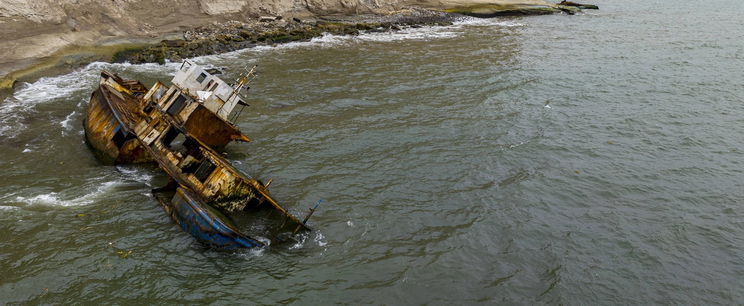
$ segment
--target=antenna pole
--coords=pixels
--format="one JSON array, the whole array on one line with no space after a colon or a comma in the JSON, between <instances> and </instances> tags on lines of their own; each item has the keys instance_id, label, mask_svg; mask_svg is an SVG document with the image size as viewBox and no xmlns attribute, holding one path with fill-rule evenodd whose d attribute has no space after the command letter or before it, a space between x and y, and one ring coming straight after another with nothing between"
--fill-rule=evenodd
<instances>
[{"instance_id":1,"label":"antenna pole","mask_svg":"<svg viewBox=\"0 0 744 306\"><path fill-rule=\"evenodd\" d=\"M247 66L243 69L247 71L246 74L239 76L237 80L237 84L233 87L233 91L222 106L217 110L218 114L224 106L226 104L230 102L243 88L247 84L255 77L255 70L258 65L254 65L248 72Z\"/></svg>"},{"instance_id":2,"label":"antenna pole","mask_svg":"<svg viewBox=\"0 0 744 306\"><path fill-rule=\"evenodd\" d=\"M319 205L322 201L322 199L320 200L318 200L314 207L310 209L310 211L307 216L303 219L302 224L306 224L306 223L308 220L313 214Z\"/></svg>"}]
</instances>

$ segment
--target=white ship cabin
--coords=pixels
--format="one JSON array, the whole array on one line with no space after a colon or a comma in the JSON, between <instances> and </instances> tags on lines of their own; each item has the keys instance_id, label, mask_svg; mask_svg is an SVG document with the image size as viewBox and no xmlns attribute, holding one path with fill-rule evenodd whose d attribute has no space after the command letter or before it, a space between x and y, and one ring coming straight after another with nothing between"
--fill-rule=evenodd
<instances>
[{"instance_id":1,"label":"white ship cabin","mask_svg":"<svg viewBox=\"0 0 744 306\"><path fill-rule=\"evenodd\" d=\"M228 117L237 104L246 105L241 99L237 91L232 87L205 69L189 61L185 61L173 79L173 86L167 87L157 81L142 98L142 112L148 116L135 129L136 134L143 138L145 143L149 143L161 133L165 132L167 124L160 127L152 126L163 120L153 120L160 117L160 112L168 113L180 131L185 131L190 135L212 148L220 149L232 141L251 141L248 137L241 133ZM240 111L233 115L234 119L240 116Z\"/></svg>"},{"instance_id":2,"label":"white ship cabin","mask_svg":"<svg viewBox=\"0 0 744 306\"><path fill-rule=\"evenodd\" d=\"M172 83L177 86L188 95L197 98L196 101L225 120L229 122L228 117L237 104L246 105L241 99L240 95L228 84L202 67L188 60L185 60L173 78Z\"/></svg>"}]
</instances>

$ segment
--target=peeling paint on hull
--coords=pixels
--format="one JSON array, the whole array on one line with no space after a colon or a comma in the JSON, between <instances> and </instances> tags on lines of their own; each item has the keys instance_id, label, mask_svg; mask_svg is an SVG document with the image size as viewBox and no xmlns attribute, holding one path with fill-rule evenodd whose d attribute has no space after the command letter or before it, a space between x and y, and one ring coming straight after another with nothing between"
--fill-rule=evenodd
<instances>
[{"instance_id":1,"label":"peeling paint on hull","mask_svg":"<svg viewBox=\"0 0 744 306\"><path fill-rule=\"evenodd\" d=\"M97 90L92 93L91 98L88 104L84 121L84 129L86 142L93 150L96 156L105 163L112 164L145 163L154 161L149 154L133 136L128 138L124 135L122 139L117 138L117 133L123 134L130 123L126 121L115 113L111 103L118 103L118 105L127 105L137 99L133 96L124 96L132 101L128 101L121 99L116 95L110 93L111 89L102 85Z\"/></svg>"},{"instance_id":2,"label":"peeling paint on hull","mask_svg":"<svg viewBox=\"0 0 744 306\"><path fill-rule=\"evenodd\" d=\"M222 249L252 248L264 246L264 243L243 234L226 220L224 217L219 216L203 203L197 200L195 195L189 190L180 185L175 192L154 192L166 213L186 232L190 234L203 244Z\"/></svg>"}]
</instances>

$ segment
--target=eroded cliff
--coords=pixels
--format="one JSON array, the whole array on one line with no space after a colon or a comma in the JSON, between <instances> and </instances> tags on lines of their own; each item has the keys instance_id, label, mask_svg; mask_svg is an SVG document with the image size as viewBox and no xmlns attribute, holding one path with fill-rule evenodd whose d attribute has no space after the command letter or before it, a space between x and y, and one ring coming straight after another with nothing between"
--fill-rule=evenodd
<instances>
[{"instance_id":1,"label":"eroded cliff","mask_svg":"<svg viewBox=\"0 0 744 306\"><path fill-rule=\"evenodd\" d=\"M12 86L15 79L41 67L58 65L60 55L72 53L84 54L94 60L98 56L109 56L117 47L126 44L151 44L165 39L178 38L186 30L198 26L217 22L254 20L262 16L280 16L284 19L301 18L312 18L322 15L390 14L407 7L418 7L443 10L473 5L489 4L501 9L548 7L553 5L542 0L265 0L261 1L229 0L36 0L0 0L0 48L0 88Z\"/></svg>"}]
</instances>

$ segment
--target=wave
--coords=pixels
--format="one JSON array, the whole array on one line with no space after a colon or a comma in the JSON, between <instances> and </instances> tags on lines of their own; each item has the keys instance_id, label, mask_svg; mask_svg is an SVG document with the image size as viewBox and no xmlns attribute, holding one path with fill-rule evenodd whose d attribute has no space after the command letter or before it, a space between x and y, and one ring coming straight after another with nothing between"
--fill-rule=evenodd
<instances>
[{"instance_id":1,"label":"wave","mask_svg":"<svg viewBox=\"0 0 744 306\"><path fill-rule=\"evenodd\" d=\"M33 196L16 196L14 201L28 205L62 206L66 207L69 206L78 206L87 205L93 203L96 199L104 194L109 192L117 186L124 182L116 180L118 181L111 181L105 182L99 185L92 191L82 196L70 198L66 198L57 192L52 192L44 194L40 194Z\"/></svg>"},{"instance_id":2,"label":"wave","mask_svg":"<svg viewBox=\"0 0 744 306\"><path fill-rule=\"evenodd\" d=\"M512 20L504 20L497 18L478 18L466 16L457 19L452 25L456 27L479 26L506 27L521 27L526 25Z\"/></svg>"},{"instance_id":3,"label":"wave","mask_svg":"<svg viewBox=\"0 0 744 306\"><path fill-rule=\"evenodd\" d=\"M51 77L45 77L31 83L23 83L13 94L0 104L0 136L13 138L27 127L23 120L36 110L37 105L48 103L57 102L65 103L64 99L84 91L86 97L96 84L101 70L121 71L125 70L145 74L174 74L180 64L179 62L167 62L163 65L153 63L141 64L93 62L83 68L67 74ZM286 43L269 46L260 46L217 55L211 55L194 58L197 63L208 65L212 59L229 59L248 52L265 52L275 50L309 47L331 47L362 42L390 42L410 40L432 40L452 38L462 34L464 27L486 26L518 27L524 25L508 20L501 20L496 18L486 19L467 17L462 17L451 25L445 26L408 27L397 31L371 32L364 32L358 35L341 35L325 34L307 41ZM78 112L74 111L59 123L66 130L72 130L70 122Z\"/></svg>"},{"instance_id":4,"label":"wave","mask_svg":"<svg viewBox=\"0 0 744 306\"><path fill-rule=\"evenodd\" d=\"M170 71L174 72L181 63L169 63L165 65L153 64L143 64L135 65L127 63L115 63L93 62L83 68L66 74L52 77L43 77L32 83L22 83L12 96L6 98L0 105L0 136L13 138L27 127L23 120L30 114L35 112L36 107L43 104L56 102L65 103L67 98L85 92L83 96L87 96L97 82L101 70L131 70L137 72L148 73ZM75 114L74 111L59 123L67 130L71 129L70 121ZM83 106L78 102L77 105Z\"/></svg>"},{"instance_id":5,"label":"wave","mask_svg":"<svg viewBox=\"0 0 744 306\"><path fill-rule=\"evenodd\" d=\"M68 131L72 129L72 127L70 123L72 119L72 117L78 112L76 111L72 111L70 114L65 117L65 119L60 122L61 127L66 130L68 130Z\"/></svg>"},{"instance_id":6,"label":"wave","mask_svg":"<svg viewBox=\"0 0 744 306\"><path fill-rule=\"evenodd\" d=\"M273 45L263 45L222 54L205 56L199 58L207 58L215 56L225 58L235 57L241 54L252 52L264 52L277 50L312 47L334 47L362 42L392 42L410 40L433 40L453 38L459 36L466 27L519 27L524 26L524 24L509 20L503 20L496 18L489 18L487 19L464 16L454 21L452 25L444 26L407 27L397 31L369 32L363 32L358 35L338 35L326 33L319 37L315 37L308 41L293 42Z\"/></svg>"},{"instance_id":7,"label":"wave","mask_svg":"<svg viewBox=\"0 0 744 306\"><path fill-rule=\"evenodd\" d=\"M144 183L146 186L151 187L152 185L152 180L155 176L153 174L140 166L135 165L129 166L118 165L116 168L121 174L123 174L125 179L129 181L136 182Z\"/></svg>"}]
</instances>

